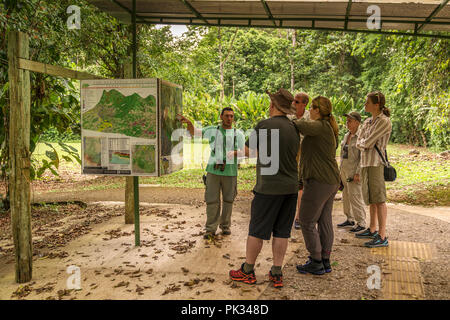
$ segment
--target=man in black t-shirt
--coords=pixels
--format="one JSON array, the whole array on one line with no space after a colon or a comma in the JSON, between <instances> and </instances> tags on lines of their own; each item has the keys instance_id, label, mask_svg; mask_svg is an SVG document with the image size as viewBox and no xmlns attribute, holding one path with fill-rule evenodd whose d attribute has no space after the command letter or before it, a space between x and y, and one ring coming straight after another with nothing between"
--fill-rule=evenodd
<instances>
[{"instance_id":1,"label":"man in black t-shirt","mask_svg":"<svg viewBox=\"0 0 450 320\"><path fill-rule=\"evenodd\" d=\"M249 156L250 149L257 150L257 181L253 190L254 196L251 207L251 218L249 226L249 232L247 240L246 259L239 270L231 270L229 274L232 280L248 283L256 283L254 271L254 266L263 244L263 240L270 240L273 233L273 265L269 273L269 278L277 288L283 287L282 276L282 265L286 251L295 214L298 192L298 175L296 158L300 140L298 131L286 115L295 113L296 109L292 105L293 97L287 90L281 89L274 94L269 94L271 99L270 108L270 118L259 122L250 136L245 148L246 156ZM238 152L231 151L228 156L235 156Z\"/></svg>"}]
</instances>

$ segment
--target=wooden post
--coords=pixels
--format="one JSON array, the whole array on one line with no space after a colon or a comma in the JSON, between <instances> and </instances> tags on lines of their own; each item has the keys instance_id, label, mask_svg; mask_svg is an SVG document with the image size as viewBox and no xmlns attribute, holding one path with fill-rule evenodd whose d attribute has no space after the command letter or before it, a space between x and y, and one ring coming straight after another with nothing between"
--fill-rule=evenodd
<instances>
[{"instance_id":1,"label":"wooden post","mask_svg":"<svg viewBox=\"0 0 450 320\"><path fill-rule=\"evenodd\" d=\"M134 224L134 194L133 177L125 177L126 181L125 194L125 224ZM133 74L132 63L128 62L124 64L124 78L130 79L133 78Z\"/></svg>"},{"instance_id":2,"label":"wooden post","mask_svg":"<svg viewBox=\"0 0 450 320\"><path fill-rule=\"evenodd\" d=\"M10 164L9 186L11 205L11 224L15 250L16 282L23 283L30 281L32 278L32 247L31 224L30 185L30 153L29 149L30 141L30 76L29 71L19 69L18 58L29 59L29 40L26 34L16 31L11 31L8 35L8 47L10 108L9 146Z\"/></svg>"},{"instance_id":3,"label":"wooden post","mask_svg":"<svg viewBox=\"0 0 450 320\"><path fill-rule=\"evenodd\" d=\"M133 180L133 186L134 208L134 213L135 235L135 246L140 246L140 227L139 204L139 177L134 175ZM137 77L137 40L136 17L136 0L133 0L132 3L132 45L132 75L135 80Z\"/></svg>"}]
</instances>

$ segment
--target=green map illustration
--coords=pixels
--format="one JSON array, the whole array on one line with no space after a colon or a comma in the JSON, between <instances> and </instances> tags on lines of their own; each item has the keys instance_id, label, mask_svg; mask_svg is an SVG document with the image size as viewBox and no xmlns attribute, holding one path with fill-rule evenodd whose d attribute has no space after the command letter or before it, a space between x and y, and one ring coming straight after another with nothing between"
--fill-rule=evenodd
<instances>
[{"instance_id":1,"label":"green map illustration","mask_svg":"<svg viewBox=\"0 0 450 320\"><path fill-rule=\"evenodd\" d=\"M130 156L129 152L124 151L126 152L114 151L116 152L111 152L110 157L110 163L113 164L129 164L130 162Z\"/></svg>"},{"instance_id":2,"label":"green map illustration","mask_svg":"<svg viewBox=\"0 0 450 320\"><path fill-rule=\"evenodd\" d=\"M84 137L84 160L85 166L93 166L100 167L101 165L101 139L98 138Z\"/></svg>"},{"instance_id":3,"label":"green map illustration","mask_svg":"<svg viewBox=\"0 0 450 320\"><path fill-rule=\"evenodd\" d=\"M182 89L176 86L167 85L163 83L161 87L161 129L161 143L162 141L161 150L161 156L170 156L172 149L179 141L171 141L171 138L173 131L179 128L183 128L181 122L176 119L176 115L182 113Z\"/></svg>"},{"instance_id":4,"label":"green map illustration","mask_svg":"<svg viewBox=\"0 0 450 320\"><path fill-rule=\"evenodd\" d=\"M148 95L145 99L136 93L126 96L114 89L108 91L104 90L100 100L95 107L82 114L82 128L84 129L107 133L119 133L127 136L152 139L156 138L156 98L152 95Z\"/></svg>"},{"instance_id":5,"label":"green map illustration","mask_svg":"<svg viewBox=\"0 0 450 320\"><path fill-rule=\"evenodd\" d=\"M156 169L155 162L156 159L155 154L155 145L134 145L132 152L132 173L144 173L146 174L155 173Z\"/></svg>"}]
</instances>

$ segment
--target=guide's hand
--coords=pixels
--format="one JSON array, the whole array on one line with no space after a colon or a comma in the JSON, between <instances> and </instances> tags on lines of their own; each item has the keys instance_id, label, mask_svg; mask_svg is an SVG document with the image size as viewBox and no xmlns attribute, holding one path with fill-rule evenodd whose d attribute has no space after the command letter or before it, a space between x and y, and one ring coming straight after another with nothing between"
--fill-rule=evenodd
<instances>
[{"instance_id":1,"label":"guide's hand","mask_svg":"<svg viewBox=\"0 0 450 320\"><path fill-rule=\"evenodd\" d=\"M360 182L360 175L359 174L355 174L353 180L353 182L358 183Z\"/></svg>"},{"instance_id":2,"label":"guide's hand","mask_svg":"<svg viewBox=\"0 0 450 320\"><path fill-rule=\"evenodd\" d=\"M186 123L187 124L191 122L186 118L183 116L179 114L177 114L176 117L177 120L183 123Z\"/></svg>"},{"instance_id":3,"label":"guide's hand","mask_svg":"<svg viewBox=\"0 0 450 320\"><path fill-rule=\"evenodd\" d=\"M234 151L228 151L227 154L227 159L231 159L230 160L234 158L236 156L236 152Z\"/></svg>"}]
</instances>

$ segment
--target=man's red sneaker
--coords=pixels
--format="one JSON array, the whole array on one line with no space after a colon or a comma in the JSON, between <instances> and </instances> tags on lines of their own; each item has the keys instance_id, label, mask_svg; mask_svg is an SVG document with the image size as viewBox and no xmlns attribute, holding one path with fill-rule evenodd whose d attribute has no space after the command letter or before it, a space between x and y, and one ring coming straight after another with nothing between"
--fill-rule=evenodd
<instances>
[{"instance_id":1,"label":"man's red sneaker","mask_svg":"<svg viewBox=\"0 0 450 320\"><path fill-rule=\"evenodd\" d=\"M245 273L243 270L243 268L244 264L242 264L240 269L236 270L230 270L229 274L231 279L235 281L243 282L248 284L252 284L256 283L256 279L254 271L252 271L249 273Z\"/></svg>"},{"instance_id":2,"label":"man's red sneaker","mask_svg":"<svg viewBox=\"0 0 450 320\"><path fill-rule=\"evenodd\" d=\"M273 272L269 271L269 280L273 282L274 289L275 288L282 288L283 286L283 276L281 275L272 275L272 273Z\"/></svg>"}]
</instances>

